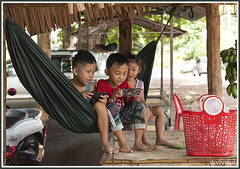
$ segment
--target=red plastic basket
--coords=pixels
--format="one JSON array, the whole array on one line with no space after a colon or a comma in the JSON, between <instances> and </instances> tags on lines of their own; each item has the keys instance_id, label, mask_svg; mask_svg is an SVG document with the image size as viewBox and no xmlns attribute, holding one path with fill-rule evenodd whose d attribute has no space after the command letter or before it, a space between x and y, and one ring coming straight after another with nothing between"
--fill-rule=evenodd
<instances>
[{"instance_id":1,"label":"red plastic basket","mask_svg":"<svg viewBox=\"0 0 240 169\"><path fill-rule=\"evenodd\" d=\"M236 122L237 112L236 110L232 110L228 113L223 112L223 106L221 112L216 115L211 115L205 111L204 107L202 112L195 112L191 111L183 110L182 114L184 129L186 148L187 155L196 156L229 156L233 155L235 138ZM203 106L205 102L208 98L203 102ZM217 97L215 96L208 96L211 97ZM222 100L221 101L223 104Z\"/></svg>"}]
</instances>

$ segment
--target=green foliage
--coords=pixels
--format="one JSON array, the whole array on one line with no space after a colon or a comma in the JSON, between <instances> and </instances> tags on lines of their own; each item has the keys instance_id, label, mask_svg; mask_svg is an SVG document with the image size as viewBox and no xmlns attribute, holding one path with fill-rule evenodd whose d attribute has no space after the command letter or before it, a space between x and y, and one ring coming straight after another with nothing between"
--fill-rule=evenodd
<instances>
[{"instance_id":1,"label":"green foliage","mask_svg":"<svg viewBox=\"0 0 240 169\"><path fill-rule=\"evenodd\" d=\"M181 18L177 18L173 17L173 26L180 29L187 31L187 33L174 38L173 41L174 58L177 57L181 59L176 60L175 58L174 62L184 61L185 60L196 59L200 57L206 57L206 17L201 18L196 21L189 21L185 19ZM231 39L235 39L237 35L237 16L233 15L234 11L234 7L232 4L230 7L230 13L227 14L227 5L223 12L223 5L219 5L219 9L221 17L221 43L220 49L228 48L234 45L234 41ZM150 42L157 39L160 33L145 33L148 32L152 32L152 31L136 25L133 25L133 41L140 45L144 47ZM164 35L164 39L163 43L164 49L164 67L169 67L170 45L170 38ZM119 47L119 27L115 27L108 30L108 38L106 44L112 43L116 42ZM152 20L157 22L161 22L161 14L157 15L149 15L144 17ZM157 49L156 56L155 66L160 66L160 44ZM57 36L58 40L54 43L61 43L61 48L62 46L63 34L60 30ZM133 44L133 53L136 54L141 50L141 48ZM167 14L163 14L163 23L166 24L170 16ZM72 32L77 31L77 25L73 25ZM146 11L145 7L143 10ZM84 15L81 16L84 17ZM158 43L161 44L161 42Z\"/></svg>"},{"instance_id":2,"label":"green foliage","mask_svg":"<svg viewBox=\"0 0 240 169\"><path fill-rule=\"evenodd\" d=\"M64 34L62 30L59 30L57 34L57 39L55 42L53 39L52 43L55 44L59 44L61 49L63 49L63 38Z\"/></svg>"},{"instance_id":3,"label":"green foliage","mask_svg":"<svg viewBox=\"0 0 240 169\"><path fill-rule=\"evenodd\" d=\"M119 45L119 26L112 28L108 30L108 38L105 45L107 45L111 43L117 43L118 47Z\"/></svg>"}]
</instances>

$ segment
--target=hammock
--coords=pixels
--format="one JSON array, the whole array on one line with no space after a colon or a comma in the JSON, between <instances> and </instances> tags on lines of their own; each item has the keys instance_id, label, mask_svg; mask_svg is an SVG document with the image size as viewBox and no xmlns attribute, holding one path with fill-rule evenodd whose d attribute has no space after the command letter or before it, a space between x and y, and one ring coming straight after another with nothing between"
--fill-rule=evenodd
<instances>
[{"instance_id":1,"label":"hammock","mask_svg":"<svg viewBox=\"0 0 240 169\"><path fill-rule=\"evenodd\" d=\"M146 100L149 88L152 72L155 56L157 45L158 42L163 33L170 21L175 11L179 4L174 4L169 13L170 17L162 31L159 36L157 40L149 43L138 53L138 55L144 63L145 64L147 69L144 72L141 76L140 78L144 83L144 94L145 100Z\"/></svg>"},{"instance_id":2,"label":"hammock","mask_svg":"<svg viewBox=\"0 0 240 169\"><path fill-rule=\"evenodd\" d=\"M6 36L8 48L12 63L19 78L21 82L26 89L45 111L49 115L54 119L61 125L67 129L77 133L89 133L98 132L97 121L96 113L94 109L74 86L71 82L57 67L51 60L33 40L28 36L24 30L20 27L9 17L7 17L6 22Z\"/></svg>"},{"instance_id":3,"label":"hammock","mask_svg":"<svg viewBox=\"0 0 240 169\"><path fill-rule=\"evenodd\" d=\"M79 91L75 88L71 82L57 67L52 61L22 28L13 21L11 17L8 16L6 20L6 27L5 31L9 53L12 61L13 66L21 82L26 89L45 111L49 115L65 128L76 133L90 133L99 132L97 124L97 115L92 105L88 103ZM148 67L141 79L145 82L145 98L147 95L148 89L151 77L151 75L156 48L157 43L163 33L161 33L157 41L151 42L143 48L139 55ZM166 29L167 23L165 27Z\"/></svg>"}]
</instances>

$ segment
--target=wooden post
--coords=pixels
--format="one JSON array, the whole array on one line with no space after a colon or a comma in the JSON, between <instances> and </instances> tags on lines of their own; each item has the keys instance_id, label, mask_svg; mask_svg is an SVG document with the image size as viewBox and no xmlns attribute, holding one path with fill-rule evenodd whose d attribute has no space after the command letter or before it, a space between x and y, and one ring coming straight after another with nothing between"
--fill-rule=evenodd
<instances>
[{"instance_id":1,"label":"wooden post","mask_svg":"<svg viewBox=\"0 0 240 169\"><path fill-rule=\"evenodd\" d=\"M222 83L221 70L220 49L220 25L219 4L217 3L207 3L206 11L207 27L207 55L208 61L207 68L208 88L208 93L220 96L222 96Z\"/></svg>"},{"instance_id":2,"label":"wooden post","mask_svg":"<svg viewBox=\"0 0 240 169\"><path fill-rule=\"evenodd\" d=\"M126 54L128 52L132 53L132 19L126 19L122 21L119 21L119 52L122 54Z\"/></svg>"},{"instance_id":3,"label":"wooden post","mask_svg":"<svg viewBox=\"0 0 240 169\"><path fill-rule=\"evenodd\" d=\"M163 40L164 32L161 36L161 85L160 96L162 99L163 95ZM163 11L161 14L161 31L163 31Z\"/></svg>"},{"instance_id":4,"label":"wooden post","mask_svg":"<svg viewBox=\"0 0 240 169\"><path fill-rule=\"evenodd\" d=\"M86 18L86 24L87 34L87 38L86 36L87 40L86 38L87 42L87 51L89 51L89 24Z\"/></svg>"},{"instance_id":5,"label":"wooden post","mask_svg":"<svg viewBox=\"0 0 240 169\"><path fill-rule=\"evenodd\" d=\"M2 118L3 122L3 166L6 166L6 91L7 93L6 85L7 81L6 64L6 43L5 26L6 15L7 14L3 13L4 18L3 19L3 61L2 59L3 63L3 110L2 114L3 120Z\"/></svg>"},{"instance_id":6,"label":"wooden post","mask_svg":"<svg viewBox=\"0 0 240 169\"><path fill-rule=\"evenodd\" d=\"M81 50L82 48L82 35L81 22L81 12L79 12L80 21L78 23L78 41L77 50Z\"/></svg>"},{"instance_id":7,"label":"wooden post","mask_svg":"<svg viewBox=\"0 0 240 169\"><path fill-rule=\"evenodd\" d=\"M51 45L50 41L51 43L50 37L51 33L43 33L45 34L41 34L37 35L37 41L39 46L49 57L50 59L51 57ZM41 119L45 127L46 125L46 123L49 116L43 109L39 104L37 104L37 108L41 110L42 110L43 113L42 114Z\"/></svg>"},{"instance_id":8,"label":"wooden post","mask_svg":"<svg viewBox=\"0 0 240 169\"><path fill-rule=\"evenodd\" d=\"M170 116L171 118L169 122L169 126L173 126L172 123L173 125L174 114L174 110L173 105L174 107L173 96L173 18L171 18L170 23Z\"/></svg>"}]
</instances>

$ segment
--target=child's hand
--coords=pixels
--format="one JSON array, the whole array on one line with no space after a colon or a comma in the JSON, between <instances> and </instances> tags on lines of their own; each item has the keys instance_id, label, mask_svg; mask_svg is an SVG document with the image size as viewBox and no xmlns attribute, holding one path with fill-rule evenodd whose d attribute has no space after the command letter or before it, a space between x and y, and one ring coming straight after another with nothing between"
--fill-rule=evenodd
<instances>
[{"instance_id":1,"label":"child's hand","mask_svg":"<svg viewBox=\"0 0 240 169\"><path fill-rule=\"evenodd\" d=\"M101 95L101 98L97 101L99 101L105 104L106 106L107 102L107 98L110 96L106 95Z\"/></svg>"},{"instance_id":2,"label":"child's hand","mask_svg":"<svg viewBox=\"0 0 240 169\"><path fill-rule=\"evenodd\" d=\"M88 90L86 90L82 92L81 93L85 99L90 98L92 98L93 93Z\"/></svg>"},{"instance_id":3,"label":"child's hand","mask_svg":"<svg viewBox=\"0 0 240 169\"><path fill-rule=\"evenodd\" d=\"M123 96L123 92L122 89L118 89L113 93L112 98L114 100L115 100L119 97L122 97Z\"/></svg>"},{"instance_id":4,"label":"child's hand","mask_svg":"<svg viewBox=\"0 0 240 169\"><path fill-rule=\"evenodd\" d=\"M152 121L153 120L153 116L152 112L148 109L148 119L147 117L148 121Z\"/></svg>"}]
</instances>

